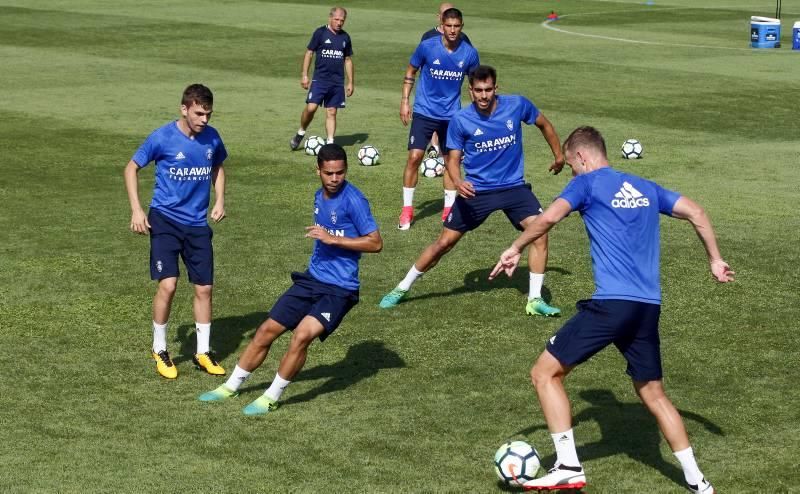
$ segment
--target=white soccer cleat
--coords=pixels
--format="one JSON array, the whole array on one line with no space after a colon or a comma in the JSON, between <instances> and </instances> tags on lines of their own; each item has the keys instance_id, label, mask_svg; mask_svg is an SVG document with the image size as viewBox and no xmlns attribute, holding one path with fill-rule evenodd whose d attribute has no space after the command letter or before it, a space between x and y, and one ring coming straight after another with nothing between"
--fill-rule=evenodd
<instances>
[{"instance_id":1,"label":"white soccer cleat","mask_svg":"<svg viewBox=\"0 0 800 494\"><path fill-rule=\"evenodd\" d=\"M524 490L551 490L574 489L583 489L586 485L586 477L582 466L573 467L556 464L547 474L541 477L527 482L523 484Z\"/></svg>"},{"instance_id":2,"label":"white soccer cleat","mask_svg":"<svg viewBox=\"0 0 800 494\"><path fill-rule=\"evenodd\" d=\"M716 492L713 486L704 478L696 485L687 484L688 489L694 494L715 494Z\"/></svg>"}]
</instances>

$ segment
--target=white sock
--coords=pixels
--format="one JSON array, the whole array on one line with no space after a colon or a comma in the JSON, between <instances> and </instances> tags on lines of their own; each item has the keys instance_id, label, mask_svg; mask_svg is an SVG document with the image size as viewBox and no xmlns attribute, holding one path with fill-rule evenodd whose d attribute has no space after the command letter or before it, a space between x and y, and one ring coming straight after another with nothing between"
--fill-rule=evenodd
<instances>
[{"instance_id":1,"label":"white sock","mask_svg":"<svg viewBox=\"0 0 800 494\"><path fill-rule=\"evenodd\" d=\"M689 448L679 451L673 453L680 463L682 467L687 484L697 485L704 477L697 464L693 452L693 450L690 446Z\"/></svg>"},{"instance_id":2,"label":"white sock","mask_svg":"<svg viewBox=\"0 0 800 494\"><path fill-rule=\"evenodd\" d=\"M264 393L267 397L274 401L278 401L286 387L290 384L290 381L283 379L277 372L269 388Z\"/></svg>"},{"instance_id":3,"label":"white sock","mask_svg":"<svg viewBox=\"0 0 800 494\"><path fill-rule=\"evenodd\" d=\"M568 431L552 434L551 436L555 446L557 457L556 463L559 464L576 467L581 466L577 456L573 435L573 429L566 430Z\"/></svg>"},{"instance_id":4,"label":"white sock","mask_svg":"<svg viewBox=\"0 0 800 494\"><path fill-rule=\"evenodd\" d=\"M444 192L444 206L445 208L452 207L456 199L457 194L457 190L449 190L445 189Z\"/></svg>"},{"instance_id":5,"label":"white sock","mask_svg":"<svg viewBox=\"0 0 800 494\"><path fill-rule=\"evenodd\" d=\"M334 138L332 137L328 137L326 141L326 144L333 144L334 142Z\"/></svg>"},{"instance_id":6,"label":"white sock","mask_svg":"<svg viewBox=\"0 0 800 494\"><path fill-rule=\"evenodd\" d=\"M241 368L237 365L229 378L225 383L225 386L229 389L233 391L237 391L247 378L251 375L251 372L245 370Z\"/></svg>"},{"instance_id":7,"label":"white sock","mask_svg":"<svg viewBox=\"0 0 800 494\"><path fill-rule=\"evenodd\" d=\"M198 354L207 353L210 349L210 333L211 323L202 323L196 322L197 351L195 352Z\"/></svg>"},{"instance_id":8,"label":"white sock","mask_svg":"<svg viewBox=\"0 0 800 494\"><path fill-rule=\"evenodd\" d=\"M544 274L530 272L529 277L529 292L528 299L541 298L541 291L543 284Z\"/></svg>"},{"instance_id":9,"label":"white sock","mask_svg":"<svg viewBox=\"0 0 800 494\"><path fill-rule=\"evenodd\" d=\"M418 278L424 274L424 273L416 269L414 264L411 268L404 279L396 287L406 291L410 289L412 285Z\"/></svg>"},{"instance_id":10,"label":"white sock","mask_svg":"<svg viewBox=\"0 0 800 494\"><path fill-rule=\"evenodd\" d=\"M409 188L407 187L403 187L403 206L405 207L413 205L413 200L415 189L414 187Z\"/></svg>"},{"instance_id":11,"label":"white sock","mask_svg":"<svg viewBox=\"0 0 800 494\"><path fill-rule=\"evenodd\" d=\"M297 135L304 136L306 132L306 130L304 129L300 129L297 131Z\"/></svg>"},{"instance_id":12,"label":"white sock","mask_svg":"<svg viewBox=\"0 0 800 494\"><path fill-rule=\"evenodd\" d=\"M162 351L166 351L167 347L166 337L167 325L167 321L163 324L159 324L153 321L153 344L152 348L154 353L159 353Z\"/></svg>"}]
</instances>

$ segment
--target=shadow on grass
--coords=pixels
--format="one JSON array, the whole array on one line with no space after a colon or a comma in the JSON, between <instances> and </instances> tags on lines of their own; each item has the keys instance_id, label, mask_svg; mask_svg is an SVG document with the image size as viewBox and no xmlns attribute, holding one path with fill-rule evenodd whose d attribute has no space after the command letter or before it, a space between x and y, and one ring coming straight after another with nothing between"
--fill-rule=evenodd
<instances>
[{"instance_id":1,"label":"shadow on grass","mask_svg":"<svg viewBox=\"0 0 800 494\"><path fill-rule=\"evenodd\" d=\"M401 304L409 301L452 296L468 293L483 292L500 289L513 288L522 294L527 295L529 287L528 271L526 266L521 266L512 278L502 275L491 281L487 278L494 265L469 272L464 277L462 286L458 286L448 291L427 293L417 296L409 295ZM542 287L542 298L549 303L552 298L551 293L546 287ZM548 267L546 272L556 272L567 275L572 272L560 268Z\"/></svg>"},{"instance_id":2,"label":"shadow on grass","mask_svg":"<svg viewBox=\"0 0 800 494\"><path fill-rule=\"evenodd\" d=\"M578 446L578 455L582 462L624 454L630 458L654 469L680 486L685 489L685 480L682 470L677 464L666 460L662 457L659 446L662 437L655 419L640 402L627 403L619 401L611 391L603 389L590 389L579 392L579 396L591 405L573 418L573 423L578 424L583 421L595 421L602 432L600 440ZM720 427L702 416L692 412L678 410L681 416L701 424L711 433L721 436L725 434ZM539 430L547 430L545 423L520 430L517 435L527 435ZM543 460L543 465L551 465L556 459L551 455Z\"/></svg>"},{"instance_id":3,"label":"shadow on grass","mask_svg":"<svg viewBox=\"0 0 800 494\"><path fill-rule=\"evenodd\" d=\"M212 320L212 329L210 346L220 361L229 356L239 348L243 340L248 339L253 335L260 324L268 318L268 312L254 312L246 315L221 318ZM180 326L177 331L176 341L181 341L180 355L173 360L176 364L181 362L190 361L196 350L196 337L194 324L186 324Z\"/></svg>"},{"instance_id":4,"label":"shadow on grass","mask_svg":"<svg viewBox=\"0 0 800 494\"><path fill-rule=\"evenodd\" d=\"M292 396L282 401L281 405L306 402L324 394L340 391L361 381L377 374L381 369L400 368L406 367L405 361L395 352L385 347L383 341L369 340L351 346L342 360L334 364L322 365L302 370L292 382L326 379L322 384L300 395ZM263 383L242 388L239 392L244 393L255 390L264 391L270 382ZM279 360L281 356L273 356Z\"/></svg>"},{"instance_id":5,"label":"shadow on grass","mask_svg":"<svg viewBox=\"0 0 800 494\"><path fill-rule=\"evenodd\" d=\"M363 133L356 133L356 134L337 136L335 138L336 143L342 146L350 146L365 143L369 137L369 134Z\"/></svg>"}]
</instances>

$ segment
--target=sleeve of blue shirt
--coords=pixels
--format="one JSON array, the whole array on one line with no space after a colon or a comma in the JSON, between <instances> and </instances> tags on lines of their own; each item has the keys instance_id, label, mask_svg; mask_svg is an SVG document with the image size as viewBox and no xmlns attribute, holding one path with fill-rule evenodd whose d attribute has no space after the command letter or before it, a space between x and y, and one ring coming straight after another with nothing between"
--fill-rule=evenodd
<instances>
[{"instance_id":1,"label":"sleeve of blue shirt","mask_svg":"<svg viewBox=\"0 0 800 494\"><path fill-rule=\"evenodd\" d=\"M587 180L580 176L573 178L567 185L558 197L567 201L570 205L573 211L583 211L588 208L590 195L589 192L589 185Z\"/></svg>"},{"instance_id":2,"label":"sleeve of blue shirt","mask_svg":"<svg viewBox=\"0 0 800 494\"><path fill-rule=\"evenodd\" d=\"M450 122L448 127L446 143L448 151L451 149L464 150L464 141L461 121L457 114Z\"/></svg>"},{"instance_id":3,"label":"sleeve of blue shirt","mask_svg":"<svg viewBox=\"0 0 800 494\"><path fill-rule=\"evenodd\" d=\"M465 73L468 75L476 68L480 65L480 62L479 55L476 49L472 48L472 60ZM470 46L472 46L471 43Z\"/></svg>"},{"instance_id":4,"label":"sleeve of blue shirt","mask_svg":"<svg viewBox=\"0 0 800 494\"><path fill-rule=\"evenodd\" d=\"M654 183L655 188L656 188L659 205L659 212L662 214L671 216L675 204L681 196L681 194L662 187L656 183Z\"/></svg>"},{"instance_id":5,"label":"sleeve of blue shirt","mask_svg":"<svg viewBox=\"0 0 800 494\"><path fill-rule=\"evenodd\" d=\"M160 140L156 131L148 136L148 137L137 150L131 159L141 168L146 166L157 158Z\"/></svg>"},{"instance_id":6,"label":"sleeve of blue shirt","mask_svg":"<svg viewBox=\"0 0 800 494\"><path fill-rule=\"evenodd\" d=\"M423 48L423 43L419 43L412 55L410 59L409 64L416 68L420 68L423 64L425 60L425 52Z\"/></svg>"},{"instance_id":7,"label":"sleeve of blue shirt","mask_svg":"<svg viewBox=\"0 0 800 494\"><path fill-rule=\"evenodd\" d=\"M352 57L353 54L352 49L352 43L350 38L348 34L347 39L347 43L344 50L344 56L347 57Z\"/></svg>"},{"instance_id":8,"label":"sleeve of blue shirt","mask_svg":"<svg viewBox=\"0 0 800 494\"><path fill-rule=\"evenodd\" d=\"M315 30L308 44L307 49L312 51L316 51L319 46L320 42L320 30L318 29L316 30Z\"/></svg>"},{"instance_id":9,"label":"sleeve of blue shirt","mask_svg":"<svg viewBox=\"0 0 800 494\"><path fill-rule=\"evenodd\" d=\"M224 162L228 156L228 154L223 142L219 136L217 138L218 145L217 146L217 152L214 153L214 161L212 165L214 167L218 166Z\"/></svg>"},{"instance_id":10,"label":"sleeve of blue shirt","mask_svg":"<svg viewBox=\"0 0 800 494\"><path fill-rule=\"evenodd\" d=\"M534 124L540 112L538 109L531 101L524 97L520 97L522 110L521 116L521 120L527 124L530 125Z\"/></svg>"},{"instance_id":11,"label":"sleeve of blue shirt","mask_svg":"<svg viewBox=\"0 0 800 494\"><path fill-rule=\"evenodd\" d=\"M364 236L378 230L378 226L371 213L369 203L363 195L354 195L350 202L350 212L351 218L359 236Z\"/></svg>"}]
</instances>

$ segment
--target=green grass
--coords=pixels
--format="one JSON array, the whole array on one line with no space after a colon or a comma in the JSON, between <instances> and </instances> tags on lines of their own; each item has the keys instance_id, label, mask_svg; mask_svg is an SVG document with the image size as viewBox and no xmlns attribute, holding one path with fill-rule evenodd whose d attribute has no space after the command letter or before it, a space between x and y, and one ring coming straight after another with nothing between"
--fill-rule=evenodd
<instances>
[{"instance_id":1,"label":"green grass","mask_svg":"<svg viewBox=\"0 0 800 494\"><path fill-rule=\"evenodd\" d=\"M222 381L191 369L191 290L182 278L170 323L169 345L181 373L177 382L160 381L148 356L150 307L154 286L148 279L148 241L127 232L129 213L121 169L151 130L176 117L182 88L201 81L216 92L214 124L229 147L227 219L215 227L216 273L213 345L229 370L276 298L290 285L289 272L305 267L311 247L302 232L311 219L311 196L319 184L310 158L286 150L304 101L298 78L302 52L313 28L326 22L328 2L140 2L112 5L102 0L0 0L3 105L0 109L0 148L3 152L0 264L0 342L6 367L0 378L0 490L7 492L131 492L175 490L233 492L498 492L491 461L495 449L509 437L528 439L552 462L552 445L527 376L530 365L562 321L524 318L525 274L487 283L488 269L516 234L501 215L493 217L415 286L408 302L389 312L376 307L439 230L440 184L423 178L417 191L418 220L408 233L395 230L407 131L397 118L401 75L421 33L433 25L435 6L429 2L350 2L347 26L355 47L356 93L340 116L338 134L351 155L367 141L382 150L383 164L371 168L351 166L349 177L370 199L385 240L384 252L362 258L362 302L329 341L312 346L306 367L286 392L283 407L262 419L247 419L239 411L268 385L287 342L281 339L237 400L209 406L195 399ZM464 0L466 28L485 62L497 66L502 91L524 93L539 105L563 136L581 123L601 128L614 154L624 139L634 137L645 143L645 159L617 166L656 180L701 202L711 214L724 255L738 274L734 285L712 283L700 245L687 223L664 220L662 247L663 310L661 327L667 391L684 415L702 470L721 492L798 492L798 361L798 219L796 54L786 47L792 19L800 17L800 5L784 5L784 49L748 51L749 15L769 15L771 6L736 0L655 2L555 1L483 3ZM591 482L585 492L682 492L680 469L626 380L623 359L610 348L568 378L578 448ZM580 218L570 217L552 233L546 288L568 318L593 289L586 237ZM527 174L545 204L562 189L569 177L546 175L550 153L535 128L526 132ZM570 32L660 44L640 44L552 31L540 25L551 8L563 16L554 27ZM152 171L140 174L143 203L151 196ZM318 117L309 133L324 133Z\"/></svg>"}]
</instances>

